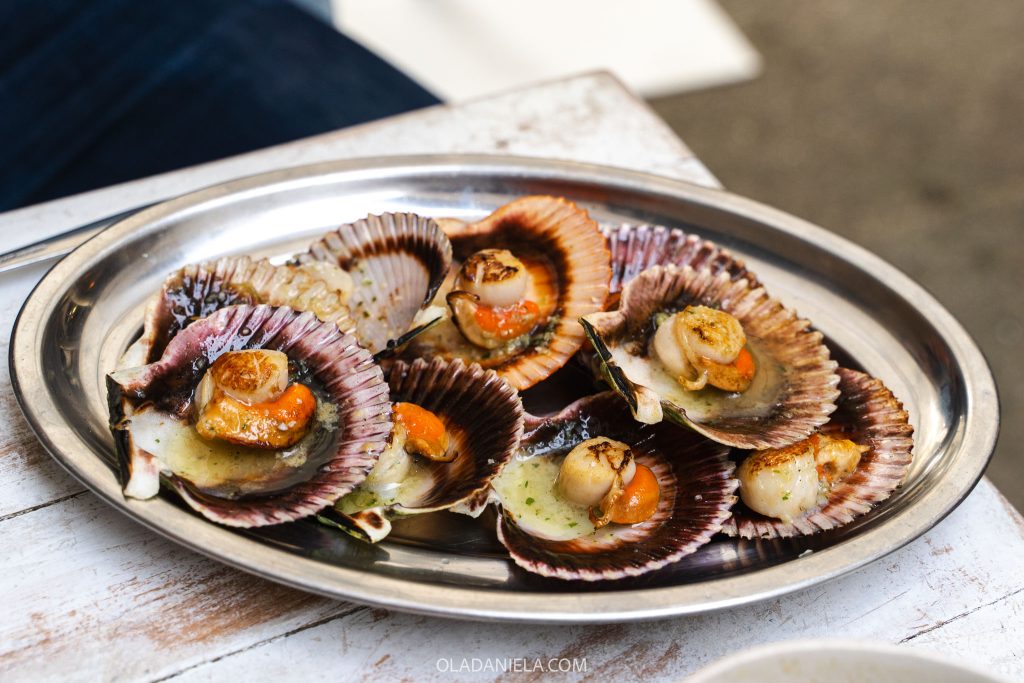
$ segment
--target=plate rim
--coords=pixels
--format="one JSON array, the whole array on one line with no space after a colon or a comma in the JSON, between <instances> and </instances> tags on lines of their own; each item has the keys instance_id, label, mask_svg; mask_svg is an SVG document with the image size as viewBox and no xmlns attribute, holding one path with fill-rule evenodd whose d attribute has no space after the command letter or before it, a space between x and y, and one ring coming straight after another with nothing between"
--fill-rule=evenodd
<instances>
[{"instance_id":1,"label":"plate rim","mask_svg":"<svg viewBox=\"0 0 1024 683\"><path fill-rule=\"evenodd\" d=\"M53 458L110 506L173 541L213 559L276 582L337 599L418 614L481 620L544 623L605 623L656 619L710 612L778 597L844 575L895 551L929 531L963 501L980 480L993 453L999 429L999 402L995 382L984 356L967 331L930 293L895 267L860 246L798 217L742 196L644 172L580 162L498 155L461 154L457 155L412 155L339 160L279 169L212 185L147 207L111 225L54 265L32 290L18 314L12 332L9 361L12 389L33 432ZM524 593L438 583L429 584L321 562L272 547L209 522L162 499L141 501L125 500L109 467L86 450L50 399L38 354L43 330L70 275L140 227L206 203L292 183L341 176L340 180L428 175L458 176L458 171L567 181L655 192L672 199L694 203L756 221L837 254L890 287L896 288L941 331L965 380L966 410L963 438L957 453L957 478L943 472L946 486L934 486L905 510L837 546L769 568L725 578L653 588L583 592L561 591Z\"/></svg>"}]
</instances>

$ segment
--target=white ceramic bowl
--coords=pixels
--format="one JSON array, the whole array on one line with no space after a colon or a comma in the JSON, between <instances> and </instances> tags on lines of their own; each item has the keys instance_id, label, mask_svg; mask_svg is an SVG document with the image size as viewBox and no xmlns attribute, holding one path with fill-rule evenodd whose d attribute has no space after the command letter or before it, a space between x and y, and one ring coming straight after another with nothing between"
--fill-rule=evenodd
<instances>
[{"instance_id":1,"label":"white ceramic bowl","mask_svg":"<svg viewBox=\"0 0 1024 683\"><path fill-rule=\"evenodd\" d=\"M870 642L835 640L804 640L768 644L728 656L702 669L686 679L685 683L913 683L921 681L949 683L1008 683L1002 679L952 660L914 649Z\"/></svg>"}]
</instances>

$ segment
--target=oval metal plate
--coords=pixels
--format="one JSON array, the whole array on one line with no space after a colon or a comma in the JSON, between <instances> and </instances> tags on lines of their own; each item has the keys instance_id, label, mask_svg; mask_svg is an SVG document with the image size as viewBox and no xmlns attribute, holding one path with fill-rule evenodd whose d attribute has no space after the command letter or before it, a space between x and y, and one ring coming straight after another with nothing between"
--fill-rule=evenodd
<instances>
[{"instance_id":1,"label":"oval metal plate","mask_svg":"<svg viewBox=\"0 0 1024 683\"><path fill-rule=\"evenodd\" d=\"M980 352L962 327L923 289L887 263L854 244L802 220L738 196L649 175L589 165L508 157L437 156L345 161L284 170L219 185L150 207L110 227L57 264L41 281L22 308L11 345L11 377L24 413L47 450L71 473L115 508L179 543L241 569L309 591L395 609L467 618L576 623L648 619L713 610L769 598L825 581L884 556L924 533L953 509L978 482L991 455L998 430L998 406L993 378ZM104 376L139 330L144 303L167 273L187 263L243 252L280 258L302 248L315 234L370 213L401 211L475 219L515 197L534 193L563 195L581 204L602 224L650 222L687 229L739 252L772 292L825 332L836 358L881 378L908 407L915 432L915 464L903 488L871 514L835 532L790 542L715 541L681 563L638 579L594 585L543 579L515 569L495 540L492 515L476 521L446 512L398 522L394 536L378 546L367 546L309 521L251 531L233 531L207 522L167 496L144 502L123 499L111 466L112 444L107 425ZM554 408L572 398L572 378L531 392L528 402Z\"/></svg>"}]
</instances>

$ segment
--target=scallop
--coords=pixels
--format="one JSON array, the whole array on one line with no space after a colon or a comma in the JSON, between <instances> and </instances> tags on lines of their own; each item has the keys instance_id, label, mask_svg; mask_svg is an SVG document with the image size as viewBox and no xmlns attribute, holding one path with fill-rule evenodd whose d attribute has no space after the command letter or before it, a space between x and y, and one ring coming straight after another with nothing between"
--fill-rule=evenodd
<instances>
[{"instance_id":1,"label":"scallop","mask_svg":"<svg viewBox=\"0 0 1024 683\"><path fill-rule=\"evenodd\" d=\"M827 421L838 396L836 366L819 333L759 287L752 289L745 279L734 280L729 273L671 266L650 267L625 286L618 310L587 315L581 320L598 356L597 369L612 388L625 398L638 421L655 424L665 418L690 428L711 439L730 446L752 449L781 447L805 438ZM712 386L687 388L665 365L665 357L659 359L652 341L661 325L686 309L703 308L723 311L741 325L752 376L747 375L743 391L729 391Z\"/></svg>"},{"instance_id":2,"label":"scallop","mask_svg":"<svg viewBox=\"0 0 1024 683\"><path fill-rule=\"evenodd\" d=\"M524 413L519 395L494 372L456 360L436 358L429 361L420 358L410 363L395 361L388 371L391 400L429 411L443 424L445 436L430 457L424 457L422 447L412 447L405 429L395 429L391 442L364 484L319 514L320 521L343 530L364 541L376 542L387 536L391 529L390 520L398 517L447 510L478 516L491 482L517 449L523 430Z\"/></svg>"},{"instance_id":3,"label":"scallop","mask_svg":"<svg viewBox=\"0 0 1024 683\"><path fill-rule=\"evenodd\" d=\"M905 478L912 463L913 429L902 405L881 381L861 372L839 368L840 396L837 409L819 432L827 441L825 448L840 446L841 458L832 458L840 467L835 485L821 490L814 500L780 519L757 513L742 503L736 505L733 518L722 528L727 534L749 539L757 538L774 539L808 535L842 526L849 523L892 495ZM789 490L784 487L767 490L776 494L779 501ZM847 459L857 462L851 473L841 470ZM759 453L745 454L741 468ZM854 450L858 458L846 458L845 453ZM818 489L818 477L814 474L814 486ZM769 507L762 510L770 513L775 511Z\"/></svg>"},{"instance_id":4,"label":"scallop","mask_svg":"<svg viewBox=\"0 0 1024 683\"><path fill-rule=\"evenodd\" d=\"M527 417L527 429L518 452L494 481L492 499L501 506L497 535L516 565L534 574L566 580L600 581L641 575L679 561L708 542L729 516L737 486L727 448L673 424L643 425L633 420L626 404L611 391L579 400L551 418ZM559 491L558 480L564 459L578 445L600 436L628 446L637 465L650 469L661 491L654 512L642 522L631 524L610 524L597 528L586 506L566 499Z\"/></svg>"},{"instance_id":5,"label":"scallop","mask_svg":"<svg viewBox=\"0 0 1024 683\"><path fill-rule=\"evenodd\" d=\"M450 218L439 221L452 242L454 258L452 272L434 300L435 309L444 313L445 319L415 339L405 350L408 357L460 358L493 370L517 390L523 390L547 378L579 350L585 339L578 318L601 309L605 303L611 271L605 238L587 212L566 199L532 195L512 201L477 223L468 224ZM475 280L487 273L493 275L485 282Z\"/></svg>"},{"instance_id":6,"label":"scallop","mask_svg":"<svg viewBox=\"0 0 1024 683\"><path fill-rule=\"evenodd\" d=\"M146 498L156 495L162 483L178 493L187 504L212 521L230 526L251 527L282 523L309 516L353 490L364 479L386 447L391 426L388 394L381 370L354 337L310 312L300 313L286 307L232 305L190 324L167 343L159 359L150 364L116 371L107 376L110 422L127 497Z\"/></svg>"}]
</instances>

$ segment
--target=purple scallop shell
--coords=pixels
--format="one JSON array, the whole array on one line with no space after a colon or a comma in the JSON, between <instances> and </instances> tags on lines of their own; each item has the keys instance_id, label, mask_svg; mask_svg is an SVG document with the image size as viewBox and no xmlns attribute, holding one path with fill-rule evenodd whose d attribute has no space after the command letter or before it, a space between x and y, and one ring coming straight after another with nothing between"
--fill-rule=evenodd
<instances>
[{"instance_id":1,"label":"purple scallop shell","mask_svg":"<svg viewBox=\"0 0 1024 683\"><path fill-rule=\"evenodd\" d=\"M388 512L400 515L417 514L453 508L474 516L483 510L473 502L489 490L491 481L511 458L518 446L523 432L524 414L519 395L494 372L475 364L469 365L458 359L450 361L435 357L431 362L419 358L411 363L396 361L389 370L388 375L392 401L414 403L438 415L444 423L457 454L451 462L421 461L434 477L434 486L418 501L385 509L376 508L348 516L336 509L324 510L319 519L329 525L338 527L364 540L375 542L387 535L391 525L383 526L381 520Z\"/></svg>"},{"instance_id":2,"label":"purple scallop shell","mask_svg":"<svg viewBox=\"0 0 1024 683\"><path fill-rule=\"evenodd\" d=\"M627 283L645 270L656 265L689 266L696 270L707 269L716 275L720 272L728 272L732 280L746 279L752 288L759 286L758 278L747 269L744 262L729 251L696 235L687 233L681 229L647 224L634 225L626 224L617 226L606 226L602 228L611 254L612 272L610 291L613 295L619 293Z\"/></svg>"},{"instance_id":3,"label":"purple scallop shell","mask_svg":"<svg viewBox=\"0 0 1024 683\"><path fill-rule=\"evenodd\" d=\"M871 448L862 458L855 472L832 490L825 505L789 523L755 513L739 502L734 510L734 516L722 529L728 535L746 538L783 538L808 535L842 526L871 510L873 506L890 497L904 480L912 464L913 428L902 405L882 382L866 374L840 367L840 396L837 409L820 432L847 439Z\"/></svg>"},{"instance_id":4,"label":"purple scallop shell","mask_svg":"<svg viewBox=\"0 0 1024 683\"><path fill-rule=\"evenodd\" d=\"M273 264L265 259L254 259L248 256L229 256L213 261L184 266L167 277L158 292L147 304L142 335L125 353L119 361L118 369L145 365L159 359L168 343L176 334L196 320L206 317L225 306L267 304L274 306L289 306L298 310L311 310L322 320L335 323L342 330L352 330L356 327L349 315L349 309L323 280L315 275L290 266Z\"/></svg>"},{"instance_id":5,"label":"purple scallop shell","mask_svg":"<svg viewBox=\"0 0 1024 683\"><path fill-rule=\"evenodd\" d=\"M627 406L612 392L605 392L576 401L552 418L529 418L521 449L532 454L564 453L587 438L602 435L630 443L638 462L651 468L661 485L661 500L655 514L645 522L629 526L615 525L610 536L602 541L590 538L554 541L531 536L517 525L506 511L501 514L497 527L498 536L517 565L530 572L557 579L593 581L617 579L644 574L678 561L707 543L729 517L738 483L733 475L735 465L727 458L728 448L672 424L643 425L634 421Z\"/></svg>"},{"instance_id":6,"label":"purple scallop shell","mask_svg":"<svg viewBox=\"0 0 1024 683\"><path fill-rule=\"evenodd\" d=\"M618 310L588 315L581 321L598 356L599 371L612 388L626 399L637 418L647 422L658 422L664 416L721 443L739 448L767 448L784 446L807 437L828 420L838 394L836 368L820 332L811 330L810 323L769 296L763 288L751 288L745 279L733 280L725 270L716 275L710 271L669 265L652 267L639 275L624 288ZM700 421L690 417L684 407L662 398L652 389L632 381L613 359L611 348L622 347L632 349L629 353L646 355L654 315L663 310L680 310L688 305L704 305L722 309L739 319L749 339L756 339L765 354L786 370L786 378L769 415L755 419L743 415L731 416L725 411L716 418Z\"/></svg>"},{"instance_id":7,"label":"purple scallop shell","mask_svg":"<svg viewBox=\"0 0 1024 683\"><path fill-rule=\"evenodd\" d=\"M196 385L209 365L224 352L247 349L275 349L286 353L290 360L302 362L314 375L338 409L338 435L333 455L317 469L315 476L278 493L229 499L202 493L173 473L164 479L192 507L207 518L229 526L250 527L283 523L309 516L350 491L363 480L385 446L391 426L387 387L380 368L350 334L340 331L336 325L320 321L311 313L299 313L286 307L229 306L188 326L168 343L160 360L151 364L119 371L108 376L108 395L111 411L111 427L123 470L130 466L135 454L130 431L131 410L151 401L158 409L181 416L187 414Z\"/></svg>"},{"instance_id":8,"label":"purple scallop shell","mask_svg":"<svg viewBox=\"0 0 1024 683\"><path fill-rule=\"evenodd\" d=\"M314 242L307 251L294 257L297 262L325 261L335 263L353 277L354 289L348 302L357 337L367 348L376 353L388 347L389 343L408 333L416 315L431 302L449 270L452 257L452 245L435 220L410 213L385 213L367 217L339 227Z\"/></svg>"}]
</instances>

